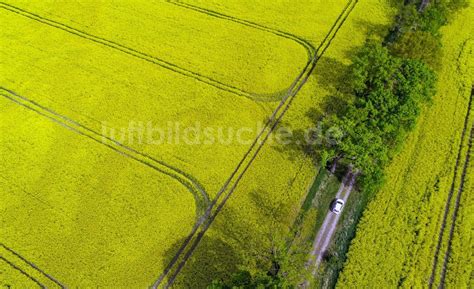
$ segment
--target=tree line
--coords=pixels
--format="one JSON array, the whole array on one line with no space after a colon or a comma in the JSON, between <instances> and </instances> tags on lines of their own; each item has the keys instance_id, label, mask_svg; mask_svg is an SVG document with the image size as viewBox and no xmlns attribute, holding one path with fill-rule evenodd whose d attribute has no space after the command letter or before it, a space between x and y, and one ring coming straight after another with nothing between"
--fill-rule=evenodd
<instances>
[{"instance_id":1,"label":"tree line","mask_svg":"<svg viewBox=\"0 0 474 289\"><path fill-rule=\"evenodd\" d=\"M435 93L436 71L441 60L441 37L439 29L448 22L450 15L468 4L466 0L440 0L438 1L408 1L400 6L394 24L382 43L370 39L355 55L347 76L347 100L345 106L325 118L323 127L329 129L335 126L344 133L334 142L325 142L326 146L313 148L321 155L321 161L326 162L335 160L354 167L362 172L358 182L360 188L370 196L383 184L384 168L399 150L408 133L414 128L423 106L429 104Z\"/></svg>"}]
</instances>

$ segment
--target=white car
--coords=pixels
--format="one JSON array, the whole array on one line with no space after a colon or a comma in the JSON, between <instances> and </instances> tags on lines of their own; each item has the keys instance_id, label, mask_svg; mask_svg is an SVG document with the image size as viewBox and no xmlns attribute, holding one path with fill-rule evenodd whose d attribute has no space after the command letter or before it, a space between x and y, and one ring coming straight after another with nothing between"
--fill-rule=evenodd
<instances>
[{"instance_id":1,"label":"white car","mask_svg":"<svg viewBox=\"0 0 474 289\"><path fill-rule=\"evenodd\" d=\"M331 207L331 211L336 214L340 214L344 206L344 201L341 199L336 199L332 202Z\"/></svg>"}]
</instances>

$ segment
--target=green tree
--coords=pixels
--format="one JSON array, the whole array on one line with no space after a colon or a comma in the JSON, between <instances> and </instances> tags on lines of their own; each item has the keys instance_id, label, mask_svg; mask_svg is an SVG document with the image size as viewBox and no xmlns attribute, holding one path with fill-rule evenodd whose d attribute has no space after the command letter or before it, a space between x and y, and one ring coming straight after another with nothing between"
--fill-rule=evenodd
<instances>
[{"instance_id":1,"label":"green tree","mask_svg":"<svg viewBox=\"0 0 474 289\"><path fill-rule=\"evenodd\" d=\"M253 276L247 271L239 271L233 275L231 279L227 282L220 280L213 281L212 284L207 287L209 289L263 289L269 288L274 289L286 289L295 288L295 286L288 285L284 279L277 278L264 274L258 274Z\"/></svg>"},{"instance_id":2,"label":"green tree","mask_svg":"<svg viewBox=\"0 0 474 289\"><path fill-rule=\"evenodd\" d=\"M299 283L309 277L311 273L310 270L306 270L305 266L310 248L306 246L294 246L291 248L291 243L287 237L281 237L285 234L277 233L273 233L269 235L270 245L268 249L263 251L257 258L262 259L265 266L265 270L260 271L252 275L250 272L243 270L237 272L228 280L214 280L208 287L208 289L251 289L255 288L288 289L296 288Z\"/></svg>"},{"instance_id":3,"label":"green tree","mask_svg":"<svg viewBox=\"0 0 474 289\"><path fill-rule=\"evenodd\" d=\"M334 125L343 129L344 134L340 141L332 146L322 148L326 157L343 156L346 161L367 174L381 176L381 169L390 159L404 138L407 132L412 129L420 112L422 104L429 101L434 93L436 79L434 74L422 61L400 58L392 55L386 47L375 43L368 43L355 55L349 76L350 82L350 87L353 97L345 110L336 117L327 118Z\"/></svg>"},{"instance_id":4,"label":"green tree","mask_svg":"<svg viewBox=\"0 0 474 289\"><path fill-rule=\"evenodd\" d=\"M439 67L440 60L442 55L441 46L439 39L428 32L422 31L410 31L401 36L391 47L392 53L397 56L403 58L420 60L426 63L432 67Z\"/></svg>"}]
</instances>

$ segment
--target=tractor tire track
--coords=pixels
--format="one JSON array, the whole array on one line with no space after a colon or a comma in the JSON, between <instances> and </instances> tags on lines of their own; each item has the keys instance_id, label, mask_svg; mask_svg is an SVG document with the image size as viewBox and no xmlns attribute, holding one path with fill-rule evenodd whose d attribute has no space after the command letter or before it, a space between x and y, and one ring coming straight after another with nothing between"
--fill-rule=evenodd
<instances>
[{"instance_id":1,"label":"tractor tire track","mask_svg":"<svg viewBox=\"0 0 474 289\"><path fill-rule=\"evenodd\" d=\"M82 38L119 51L129 55L162 67L185 76L190 77L219 89L225 91L252 99L252 94L230 85L227 85L223 83L195 72L190 71L175 64L128 47L110 40L105 39L74 28L56 21L49 19L43 17L20 8L1 2L0 3L0 7L6 10L31 19L47 25L64 31Z\"/></svg>"},{"instance_id":2,"label":"tractor tire track","mask_svg":"<svg viewBox=\"0 0 474 289\"><path fill-rule=\"evenodd\" d=\"M4 261L7 264L11 267L19 272L30 280L37 284L40 288L46 289L47 287L44 285L39 281L33 277L31 276L20 268L2 256L0 256L0 260Z\"/></svg>"},{"instance_id":3,"label":"tractor tire track","mask_svg":"<svg viewBox=\"0 0 474 289\"><path fill-rule=\"evenodd\" d=\"M144 153L140 152L117 141L109 137L103 135L71 119L56 112L10 90L0 86L0 95L11 101L43 116L60 125L70 130L109 148L119 153L124 156L139 162L149 167L174 179L186 187L193 195L196 201L197 213L197 219L201 218L203 213L209 202L209 197L203 187L190 175L162 161L156 159Z\"/></svg>"},{"instance_id":4,"label":"tractor tire track","mask_svg":"<svg viewBox=\"0 0 474 289\"><path fill-rule=\"evenodd\" d=\"M34 269L42 275L57 285L62 288L67 288L67 287L55 278L48 274L44 271L42 270L33 263L29 261L21 255L15 251L4 244L0 242L0 246L24 262L29 266ZM45 286L39 281L34 278L13 263L2 256L0 256L1 260L2 259L15 269L19 271L28 277L43 288L48 288Z\"/></svg>"},{"instance_id":5,"label":"tractor tire track","mask_svg":"<svg viewBox=\"0 0 474 289\"><path fill-rule=\"evenodd\" d=\"M279 37L285 38L289 40L293 41L303 46L306 51L308 59L304 68L298 75L290 86L285 93L288 94L294 87L303 77L308 68L311 64L313 58L316 52L316 48L309 42L305 39L296 35L277 29L276 29L247 20L224 14L216 11L201 7L186 3L179 0L167 0L165 1L171 4L182 8L192 10L206 15L212 17L218 18L237 23L241 25L245 26L266 32L273 34ZM268 101L268 97L263 97L253 93L253 99L259 101Z\"/></svg>"},{"instance_id":6,"label":"tractor tire track","mask_svg":"<svg viewBox=\"0 0 474 289\"><path fill-rule=\"evenodd\" d=\"M288 39L298 43L299 44L304 47L307 52L309 60L310 61L313 56L316 49L312 44L305 39L296 35L277 29L254 22L232 16L221 13L220 12L190 4L184 2L179 0L164 0L167 2L174 5L187 9L193 10L207 15L213 17L224 19L230 21L249 27L270 33L274 34L274 35Z\"/></svg>"},{"instance_id":7,"label":"tractor tire track","mask_svg":"<svg viewBox=\"0 0 474 289\"><path fill-rule=\"evenodd\" d=\"M454 174L452 182L445 205L445 207L437 244L434 256L431 274L429 279L428 286L431 289L434 285L436 273L438 267L439 257L441 249L443 242L443 238L446 227L452 199L454 195L455 187L462 155L464 139L465 139L469 125L469 121L471 117L471 111L474 92L474 88L471 92L467 113L465 119L460 142L457 156L455 164ZM462 192L462 190L465 173L464 169L466 169L466 163L462 173L460 186L457 195L457 200ZM469 142L469 147L466 158L466 162L469 160L469 151L471 147L472 143L472 130ZM454 220L457 216L457 207L455 207L455 211L456 215L453 215ZM448 241L450 244L451 240L451 233ZM447 265L443 263L443 266ZM446 262L447 260L442 261ZM456 204L457 206L460 204Z\"/></svg>"},{"instance_id":8,"label":"tractor tire track","mask_svg":"<svg viewBox=\"0 0 474 289\"><path fill-rule=\"evenodd\" d=\"M161 59L155 59L154 57L102 38L91 35L87 33L68 26L16 7L0 2L0 7L20 15L75 35L84 38L120 51L130 55L158 65L161 63L155 63ZM296 42L304 47L308 54L308 60L306 65L289 88L287 95L297 86L299 82L307 73L315 54L315 48L307 41L294 35L244 20L240 20L232 17L231 21L276 35ZM210 211L209 207L205 213L199 216L197 222L193 227L190 234L187 236L183 245L179 250L180 254L191 240L198 229L208 217ZM268 127L272 120L275 118L276 114L286 101L286 96L281 102L270 118L265 127ZM213 85L213 83L208 83L220 89L248 97L251 95L244 92L235 91L221 87L220 85ZM240 167L252 148L257 144L259 137L263 134L265 129L263 129L254 142L251 148L239 164L238 167ZM198 200L197 203L208 203L209 199L201 186L197 186L203 196L204 202ZM22 105L44 116L49 117L39 112L45 108L40 106L39 111L29 106ZM165 174L169 174L152 165L146 163L146 165ZM231 16L219 15L220 18L230 20ZM70 129L69 125L65 125L62 121L58 121L51 119ZM190 6L186 7L175 3L171 3L191 10ZM31 103L37 106L37 104L28 99L22 98ZM123 146L113 140L110 140L116 145ZM194 191L190 186L185 185L189 190ZM230 179L236 174L237 170L235 170ZM133 152L144 156L143 154L132 150ZM118 151L120 153L130 157L125 153ZM106 145L110 148L115 150L112 146ZM96 135L99 134L88 129ZM143 162L133 157L132 158L143 163ZM10 97L3 95L13 101ZM325 40L329 38L327 34ZM152 159L150 156L145 157ZM65 119L61 115L60 118ZM129 147L125 149L131 150ZM181 179L177 179L182 183ZM69 122L72 120L66 120Z\"/></svg>"},{"instance_id":9,"label":"tractor tire track","mask_svg":"<svg viewBox=\"0 0 474 289\"><path fill-rule=\"evenodd\" d=\"M319 60L324 54L343 25L357 4L359 0L350 0L338 17L328 33L318 48L306 72L300 81L296 82L279 104L268 121L238 165L210 205L205 215L206 219L202 221L203 227L194 239L189 249L185 254L175 270L164 287L169 288L173 283L177 276L200 242L206 232L235 190L240 181L250 166L256 158L258 154L291 105L294 98L308 80L314 70ZM153 284L151 288L157 288L163 284L164 280L170 273L175 264L179 261L180 256L193 239L193 236L189 236L179 250L165 270ZM259 143L254 152L232 186L219 204L216 203L226 190L249 155L250 155L257 143ZM268 127L268 131L262 140L258 140L265 132ZM282 112L277 117L278 111L283 108ZM213 214L212 210L217 204L217 207Z\"/></svg>"},{"instance_id":10,"label":"tractor tire track","mask_svg":"<svg viewBox=\"0 0 474 289\"><path fill-rule=\"evenodd\" d=\"M472 152L472 141L474 137L474 124L471 129L469 144L461 178L460 186L458 190L457 197L456 197L454 210L452 216L451 225L448 238L448 242L447 249L444 256L441 272L441 276L440 283L438 288L445 288L445 281L448 263L451 252L452 241L454 233L454 230L456 226L456 222L459 211L460 204L462 195L464 191L464 187L465 179L467 172L470 160L470 155Z\"/></svg>"},{"instance_id":11,"label":"tractor tire track","mask_svg":"<svg viewBox=\"0 0 474 289\"><path fill-rule=\"evenodd\" d=\"M121 44L80 30L67 25L14 6L0 1L0 7L8 11L16 14L36 21L54 28L59 29L82 38L110 48L117 50L121 52L159 66L174 72L194 79L198 81L230 93L246 97L253 100L258 100L258 95L241 89L235 86L227 84L196 72L186 69L166 60L154 56L126 46ZM286 33L277 31L254 24L245 24L243 22L233 21L252 28L271 33L280 37L291 40L303 46L308 53L308 63L312 57L310 56L311 46L297 37ZM189 9L192 9L172 2L168 2L174 5ZM228 19L223 17L218 17L221 18Z\"/></svg>"}]
</instances>

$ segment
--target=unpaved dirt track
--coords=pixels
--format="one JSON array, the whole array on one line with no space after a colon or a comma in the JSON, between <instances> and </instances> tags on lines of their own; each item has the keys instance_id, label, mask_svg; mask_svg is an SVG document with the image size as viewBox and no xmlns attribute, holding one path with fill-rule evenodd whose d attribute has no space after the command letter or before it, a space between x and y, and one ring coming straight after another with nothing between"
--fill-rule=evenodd
<instances>
[{"instance_id":1,"label":"unpaved dirt track","mask_svg":"<svg viewBox=\"0 0 474 289\"><path fill-rule=\"evenodd\" d=\"M318 232L313 244L307 264L306 263L307 268L312 268L312 276L316 276L317 270L329 246L337 226L339 219L341 215L337 215L332 212L328 209L325 219ZM343 199L346 202L352 190L359 172L353 172L351 168L349 168L341 183L341 184L336 194L335 198ZM310 283L308 279L299 286L302 288L310 288Z\"/></svg>"},{"instance_id":2,"label":"unpaved dirt track","mask_svg":"<svg viewBox=\"0 0 474 289\"><path fill-rule=\"evenodd\" d=\"M315 239L310 256L310 263L314 267L313 272L313 276L316 272L317 268L321 262L324 255L328 247L336 229L339 220L342 215L337 215L332 212L328 210L325 219ZM344 178L338 191L335 197L341 199L346 202L353 188L357 175L358 174L349 170ZM311 262L313 259L315 263Z\"/></svg>"}]
</instances>

